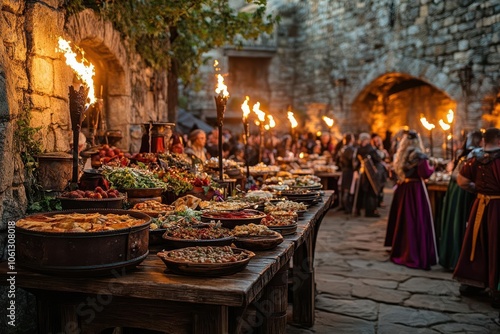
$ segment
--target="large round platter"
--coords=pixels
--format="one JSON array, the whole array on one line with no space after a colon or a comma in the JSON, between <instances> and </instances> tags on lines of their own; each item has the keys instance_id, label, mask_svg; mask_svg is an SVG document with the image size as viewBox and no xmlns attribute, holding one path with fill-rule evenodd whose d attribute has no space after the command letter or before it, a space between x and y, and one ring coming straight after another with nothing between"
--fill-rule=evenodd
<instances>
[{"instance_id":1,"label":"large round platter","mask_svg":"<svg viewBox=\"0 0 500 334\"><path fill-rule=\"evenodd\" d=\"M254 251L270 250L276 247L284 241L282 235L275 235L273 236L256 236L240 237L236 237L233 242L237 247Z\"/></svg>"},{"instance_id":2,"label":"large round platter","mask_svg":"<svg viewBox=\"0 0 500 334\"><path fill-rule=\"evenodd\" d=\"M304 218L304 214L308 211L306 210L300 210L296 211L298 215L299 220L300 219L303 219Z\"/></svg>"},{"instance_id":3,"label":"large round platter","mask_svg":"<svg viewBox=\"0 0 500 334\"><path fill-rule=\"evenodd\" d=\"M61 197L57 197L61 203L62 210L79 209L123 209L124 196L120 196L122 197L110 198L95 199L89 198L75 198Z\"/></svg>"},{"instance_id":4,"label":"large round platter","mask_svg":"<svg viewBox=\"0 0 500 334\"><path fill-rule=\"evenodd\" d=\"M195 249L198 247L189 247L180 249L168 251L164 251L157 253L157 254L165 264L170 271L177 274L193 276L214 277L234 274L244 269L255 254L250 251L236 248L232 248L233 253L242 255L243 259L232 262L220 263L203 263L191 262L183 260L173 259L169 256L172 252Z\"/></svg>"},{"instance_id":5,"label":"large round platter","mask_svg":"<svg viewBox=\"0 0 500 334\"><path fill-rule=\"evenodd\" d=\"M212 220L216 221L220 221L223 226L227 228L233 228L238 225L250 224L252 223L257 224L267 215L262 212L256 210L248 209L235 212L204 212L201 216L201 220L207 222ZM249 217L238 217L238 214L242 212L250 213L252 215Z\"/></svg>"},{"instance_id":6,"label":"large round platter","mask_svg":"<svg viewBox=\"0 0 500 334\"><path fill-rule=\"evenodd\" d=\"M297 223L293 223L295 224L285 225L273 225L267 226L268 228L281 234L282 236L295 234L297 229Z\"/></svg>"},{"instance_id":7,"label":"large round platter","mask_svg":"<svg viewBox=\"0 0 500 334\"><path fill-rule=\"evenodd\" d=\"M120 210L98 209L90 209L88 210L74 210L60 211L38 214L42 218L51 218L56 215L63 214L70 216L72 214L108 214L127 215L134 218L143 220L143 223L131 227L94 232L57 232L32 230L16 226L16 261L21 266L39 272L64 276L95 276L110 275L113 269L134 267L145 259L149 252L148 248L150 217L142 213ZM32 217L36 222L35 214L25 218Z\"/></svg>"},{"instance_id":8,"label":"large round platter","mask_svg":"<svg viewBox=\"0 0 500 334\"><path fill-rule=\"evenodd\" d=\"M314 184L316 185L300 186L290 186L291 190L320 190L322 189L322 185L320 184Z\"/></svg>"}]
</instances>

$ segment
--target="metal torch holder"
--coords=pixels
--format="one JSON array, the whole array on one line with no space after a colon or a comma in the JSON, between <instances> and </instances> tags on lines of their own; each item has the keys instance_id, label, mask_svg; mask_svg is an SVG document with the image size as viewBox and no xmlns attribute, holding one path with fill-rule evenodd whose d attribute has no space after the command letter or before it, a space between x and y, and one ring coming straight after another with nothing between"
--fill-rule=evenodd
<instances>
[{"instance_id":1,"label":"metal torch holder","mask_svg":"<svg viewBox=\"0 0 500 334\"><path fill-rule=\"evenodd\" d=\"M85 105L86 97L88 93L88 89L81 85L78 91L73 86L69 86L69 101L70 115L72 127L73 135L73 146L72 150L73 158L73 166L71 186L76 188L78 182L79 174L79 136L82 122L85 116Z\"/></svg>"}]
</instances>

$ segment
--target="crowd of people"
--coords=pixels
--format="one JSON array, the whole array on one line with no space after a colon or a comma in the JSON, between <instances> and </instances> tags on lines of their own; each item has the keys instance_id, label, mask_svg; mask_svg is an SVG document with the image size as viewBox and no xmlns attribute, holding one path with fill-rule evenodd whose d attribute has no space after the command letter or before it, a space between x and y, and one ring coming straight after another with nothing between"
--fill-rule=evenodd
<instances>
[{"instance_id":1,"label":"crowd of people","mask_svg":"<svg viewBox=\"0 0 500 334\"><path fill-rule=\"evenodd\" d=\"M242 138L234 137L228 132L223 134L223 157L254 165L261 161L266 164L275 164L279 157L284 159L296 157L301 153L323 155L340 168L341 174L338 184L340 204L337 209L353 215L362 215L366 217L381 217L377 209L384 206L384 187L390 178L394 184L394 196L390 205L384 246L390 247L390 258L392 262L412 268L428 270L438 263L453 273L453 277L462 283L460 292L465 295L490 292L493 306L500 308L500 247L498 243L500 235L500 129L490 128L483 132L477 131L470 132L448 168L451 175L444 201L440 222L441 232L436 234L434 219L427 191L426 182L435 170L435 159L427 155L418 132L404 129L393 138L384 140L378 134L360 133L346 133L340 141L325 132L318 137L310 132L295 137L287 133L279 139L270 132L261 147L259 134L252 134L248 139L248 157ZM185 152L202 161L218 155L218 129L207 134L198 129L191 132L183 145ZM174 136L173 145L182 139Z\"/></svg>"}]
</instances>

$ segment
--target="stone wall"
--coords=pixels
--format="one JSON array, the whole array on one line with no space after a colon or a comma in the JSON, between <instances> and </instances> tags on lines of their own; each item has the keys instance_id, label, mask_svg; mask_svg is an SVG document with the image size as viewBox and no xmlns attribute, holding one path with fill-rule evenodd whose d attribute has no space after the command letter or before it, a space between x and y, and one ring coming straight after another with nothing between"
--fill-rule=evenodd
<instances>
[{"instance_id":1,"label":"stone wall","mask_svg":"<svg viewBox=\"0 0 500 334\"><path fill-rule=\"evenodd\" d=\"M288 104L302 117L303 124L311 129L320 129L323 125L320 116L324 114L333 115L338 123L346 125L341 131L357 130L351 127L356 122L363 122L370 110L359 112L352 108L364 95L366 89L374 82L394 73L423 81L449 97L457 106L457 120L459 127L482 127L491 125L481 117L493 109L492 103L500 89L499 81L500 65L500 5L498 1L460 0L455 1L433 0L396 0L362 1L342 0L338 1L320 0L303 1L293 0L268 0L269 11L281 15L281 21L275 32L275 52L273 56L268 78L270 90L269 112L274 115L281 115ZM473 75L470 85L467 112L459 74L467 65L471 66ZM347 85L344 95L344 112L340 114L340 102L334 82L339 79L346 79ZM204 101L192 99L191 106L199 110ZM361 128L370 130L372 126L368 121Z\"/></svg>"},{"instance_id":2,"label":"stone wall","mask_svg":"<svg viewBox=\"0 0 500 334\"><path fill-rule=\"evenodd\" d=\"M138 146L140 135L131 140L130 131L138 129L133 125L151 121L166 121L166 84L162 84L156 97L151 87L153 78L160 83L166 82L164 73L156 74L142 62L137 55L129 53L126 44L109 22L105 22L89 10L67 17L63 5L64 1L3 1L0 24L2 39L0 54L0 63L2 86L0 90L0 151L2 155L0 173L0 215L2 223L19 217L27 208L23 185L24 168L19 155L20 146L16 144L15 128L21 113L29 113L31 127L39 129L35 135L45 152L57 152L70 150L71 127L68 95L75 76L73 70L66 64L62 53L56 51L58 35L84 50L86 58L96 64L96 74L103 89L105 124L108 130L114 129L122 131L123 139L116 145L125 150Z\"/></svg>"},{"instance_id":3,"label":"stone wall","mask_svg":"<svg viewBox=\"0 0 500 334\"><path fill-rule=\"evenodd\" d=\"M62 54L56 51L58 35L84 50L87 58L95 63L98 77L102 86L107 129L121 130L124 138L116 145L125 150L140 147L140 124L151 121L167 121L165 73L155 73L145 65L137 55L129 53L126 44L109 22L105 22L89 10L67 18L62 0L31 1L5 0L0 2L0 29L1 33L0 54L0 258L6 259L5 253L7 222L17 220L26 213L27 199L25 188L25 167L21 159L21 146L16 134L18 119L27 113L31 119L30 126L38 129L35 136L45 152L67 151L70 147L71 127L69 113L69 86L73 84L74 72L65 62ZM19 333L33 331L35 315L25 313L34 311L33 297L19 290L16 296L16 317L25 320L14 329ZM0 301L1 309L6 310L6 295L2 289ZM6 317L0 319L0 328L6 329ZM153 76L158 89L154 91L152 83ZM129 136L134 130L135 136Z\"/></svg>"}]
</instances>

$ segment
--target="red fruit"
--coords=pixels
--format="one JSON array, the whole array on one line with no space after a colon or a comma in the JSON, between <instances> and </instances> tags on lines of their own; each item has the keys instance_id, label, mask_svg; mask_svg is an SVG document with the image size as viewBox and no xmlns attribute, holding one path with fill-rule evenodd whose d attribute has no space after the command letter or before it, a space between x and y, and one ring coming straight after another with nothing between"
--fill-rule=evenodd
<instances>
[{"instance_id":1,"label":"red fruit","mask_svg":"<svg viewBox=\"0 0 500 334\"><path fill-rule=\"evenodd\" d=\"M94 196L94 198L98 199L102 199L104 197L99 193L95 193Z\"/></svg>"},{"instance_id":2,"label":"red fruit","mask_svg":"<svg viewBox=\"0 0 500 334\"><path fill-rule=\"evenodd\" d=\"M100 192L104 191L102 187L98 186L94 189L94 192Z\"/></svg>"},{"instance_id":3,"label":"red fruit","mask_svg":"<svg viewBox=\"0 0 500 334\"><path fill-rule=\"evenodd\" d=\"M108 193L108 198L117 198L118 196L114 193Z\"/></svg>"},{"instance_id":4,"label":"red fruit","mask_svg":"<svg viewBox=\"0 0 500 334\"><path fill-rule=\"evenodd\" d=\"M110 148L111 147L107 144L103 144L105 145L102 145L102 148L106 150Z\"/></svg>"},{"instance_id":5,"label":"red fruit","mask_svg":"<svg viewBox=\"0 0 500 334\"><path fill-rule=\"evenodd\" d=\"M112 157L111 158L115 156L115 152L111 149L108 149L106 152L106 156L108 157Z\"/></svg>"},{"instance_id":6,"label":"red fruit","mask_svg":"<svg viewBox=\"0 0 500 334\"><path fill-rule=\"evenodd\" d=\"M101 158L106 156L106 153L107 151L103 149L102 149L100 150L99 151L99 157L101 157Z\"/></svg>"}]
</instances>

